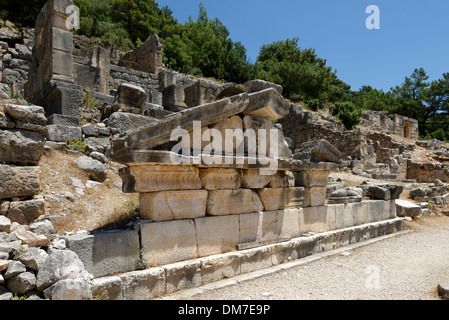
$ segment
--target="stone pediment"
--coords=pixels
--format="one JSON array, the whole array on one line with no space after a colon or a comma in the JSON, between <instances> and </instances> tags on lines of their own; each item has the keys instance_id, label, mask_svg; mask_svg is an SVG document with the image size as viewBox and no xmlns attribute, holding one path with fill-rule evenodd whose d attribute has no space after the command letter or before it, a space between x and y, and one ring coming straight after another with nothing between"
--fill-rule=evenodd
<instances>
[{"instance_id":1,"label":"stone pediment","mask_svg":"<svg viewBox=\"0 0 449 320\"><path fill-rule=\"evenodd\" d=\"M200 122L202 128L216 124L238 114L259 118L271 122L281 119L289 113L290 104L274 89L270 88L265 90L250 94L244 93L210 103L187 109L135 130L127 132L121 137L112 141L114 160L123 163L135 162L135 151L143 151L154 150L170 142L172 134L174 130L181 129L191 133L194 129L194 122Z\"/></svg>"}]
</instances>

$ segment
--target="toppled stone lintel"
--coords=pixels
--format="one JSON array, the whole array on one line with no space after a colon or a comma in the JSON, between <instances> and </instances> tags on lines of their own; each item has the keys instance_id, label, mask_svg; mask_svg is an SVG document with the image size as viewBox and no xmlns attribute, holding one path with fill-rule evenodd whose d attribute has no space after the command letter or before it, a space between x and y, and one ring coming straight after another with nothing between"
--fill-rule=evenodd
<instances>
[{"instance_id":1,"label":"toppled stone lintel","mask_svg":"<svg viewBox=\"0 0 449 320\"><path fill-rule=\"evenodd\" d=\"M137 150L151 150L161 146L170 142L173 132L177 129L182 129L191 133L194 129L194 122L201 122L201 127L206 127L217 123L240 113L251 116L274 121L278 120L287 115L290 107L289 103L274 89L270 88L265 90L250 94L244 93L182 111L174 114L164 119L127 133L126 135L112 141L114 160L124 163L129 163L130 152Z\"/></svg>"}]
</instances>

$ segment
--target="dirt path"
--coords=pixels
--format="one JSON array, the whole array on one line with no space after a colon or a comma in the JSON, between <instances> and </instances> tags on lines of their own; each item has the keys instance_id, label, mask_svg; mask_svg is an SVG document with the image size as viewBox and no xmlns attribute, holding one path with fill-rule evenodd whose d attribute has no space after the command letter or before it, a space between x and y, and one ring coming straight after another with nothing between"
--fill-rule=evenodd
<instances>
[{"instance_id":1,"label":"dirt path","mask_svg":"<svg viewBox=\"0 0 449 320\"><path fill-rule=\"evenodd\" d=\"M413 222L409 222L408 226L413 232L388 239L335 256L323 259L285 271L285 270L264 277L205 293L193 298L203 300L357 300L439 300L436 288L438 283L449 281L449 217L441 216L427 216Z\"/></svg>"}]
</instances>

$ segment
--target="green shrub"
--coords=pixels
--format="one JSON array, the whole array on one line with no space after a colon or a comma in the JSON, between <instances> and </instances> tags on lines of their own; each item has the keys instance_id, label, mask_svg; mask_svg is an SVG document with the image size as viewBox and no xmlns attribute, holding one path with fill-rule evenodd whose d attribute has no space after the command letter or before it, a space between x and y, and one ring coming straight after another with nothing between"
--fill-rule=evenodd
<instances>
[{"instance_id":1,"label":"green shrub","mask_svg":"<svg viewBox=\"0 0 449 320\"><path fill-rule=\"evenodd\" d=\"M351 130L359 123L361 114L361 110L355 106L352 102L344 101L346 102L339 102L335 103L335 107L332 110L332 115L338 118L343 124L347 130Z\"/></svg>"}]
</instances>

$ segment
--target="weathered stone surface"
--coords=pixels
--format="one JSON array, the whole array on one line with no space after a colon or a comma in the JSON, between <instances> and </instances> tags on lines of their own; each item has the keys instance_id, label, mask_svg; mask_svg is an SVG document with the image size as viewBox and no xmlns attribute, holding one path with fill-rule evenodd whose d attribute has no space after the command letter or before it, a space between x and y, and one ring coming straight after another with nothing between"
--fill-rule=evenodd
<instances>
[{"instance_id":1,"label":"weathered stone surface","mask_svg":"<svg viewBox=\"0 0 449 320\"><path fill-rule=\"evenodd\" d=\"M202 188L208 190L231 189L240 189L242 182L242 171L237 169L215 168L210 168L206 169L200 169L199 175L201 180Z\"/></svg>"},{"instance_id":2,"label":"weathered stone surface","mask_svg":"<svg viewBox=\"0 0 449 320\"><path fill-rule=\"evenodd\" d=\"M119 300L123 300L123 297L121 289L121 281L120 277L116 276L112 276L108 277L104 277L98 278L93 279L91 289L93 299L106 300L112 300L110 301Z\"/></svg>"},{"instance_id":3,"label":"weathered stone surface","mask_svg":"<svg viewBox=\"0 0 449 320\"><path fill-rule=\"evenodd\" d=\"M81 127L82 131L83 134L87 136L97 136L99 135L99 131L98 128L91 124L86 124Z\"/></svg>"},{"instance_id":4,"label":"weathered stone surface","mask_svg":"<svg viewBox=\"0 0 449 320\"><path fill-rule=\"evenodd\" d=\"M37 199L35 200L13 202L10 203L10 207L8 211L8 218L13 222L18 222L19 224L23 224L27 225L32 223L40 216L45 213L45 203L43 199Z\"/></svg>"},{"instance_id":5,"label":"weathered stone surface","mask_svg":"<svg viewBox=\"0 0 449 320\"><path fill-rule=\"evenodd\" d=\"M24 226L20 226L14 230L13 233L18 240L22 241L22 243L26 244L30 247L45 247L49 245L50 243L50 239L43 235L37 235L30 231Z\"/></svg>"},{"instance_id":6,"label":"weathered stone surface","mask_svg":"<svg viewBox=\"0 0 449 320\"><path fill-rule=\"evenodd\" d=\"M233 277L240 274L240 261L241 253L237 252L230 252L224 254L211 256L200 259L201 263L202 277L203 284L205 284L216 281Z\"/></svg>"},{"instance_id":7,"label":"weathered stone surface","mask_svg":"<svg viewBox=\"0 0 449 320\"><path fill-rule=\"evenodd\" d=\"M166 291L166 283L165 270L162 268L152 268L146 270L130 272L121 275L122 283L122 292L124 300L147 300L159 296L163 295Z\"/></svg>"},{"instance_id":8,"label":"weathered stone surface","mask_svg":"<svg viewBox=\"0 0 449 320\"><path fill-rule=\"evenodd\" d=\"M10 244L11 243L4 243L0 242L0 260L8 260L13 248ZM1 266L3 267L6 265L4 264ZM7 268L7 263L6 266Z\"/></svg>"},{"instance_id":9,"label":"weathered stone surface","mask_svg":"<svg viewBox=\"0 0 449 320\"><path fill-rule=\"evenodd\" d=\"M91 158L87 156L82 156L75 160L75 162L79 168L89 173L90 179L95 180L93 181L104 182L107 177L106 169L104 165L99 161Z\"/></svg>"},{"instance_id":10,"label":"weathered stone surface","mask_svg":"<svg viewBox=\"0 0 449 320\"><path fill-rule=\"evenodd\" d=\"M85 274L83 263L73 251L67 250L53 250L46 260L43 266L39 270L37 274L37 279L36 286L39 291L42 291L60 280L69 279L75 279L82 278Z\"/></svg>"},{"instance_id":11,"label":"weathered stone surface","mask_svg":"<svg viewBox=\"0 0 449 320\"><path fill-rule=\"evenodd\" d=\"M280 237L281 231L281 225L278 220L277 211L265 211L263 212L244 214L239 215L240 235L240 244L277 239Z\"/></svg>"},{"instance_id":12,"label":"weathered stone surface","mask_svg":"<svg viewBox=\"0 0 449 320\"><path fill-rule=\"evenodd\" d=\"M314 187L324 187L328 185L328 178L331 171L325 170L315 170L312 169L308 170L303 170L294 172L295 180L295 186Z\"/></svg>"},{"instance_id":13,"label":"weathered stone surface","mask_svg":"<svg viewBox=\"0 0 449 320\"><path fill-rule=\"evenodd\" d=\"M249 94L249 106L245 109L244 114L255 117L267 119L273 121L279 120L286 116L289 112L290 108L290 104L285 100L279 92L272 88L268 89Z\"/></svg>"},{"instance_id":14,"label":"weathered stone surface","mask_svg":"<svg viewBox=\"0 0 449 320\"><path fill-rule=\"evenodd\" d=\"M37 165L44 151L45 138L43 134L36 132L14 129L12 130L0 130L0 162L5 164L28 165Z\"/></svg>"},{"instance_id":15,"label":"weathered stone surface","mask_svg":"<svg viewBox=\"0 0 449 320\"><path fill-rule=\"evenodd\" d=\"M44 250L33 247L27 249L19 255L19 261L23 263L28 269L31 269L37 271L43 266L48 255Z\"/></svg>"},{"instance_id":16,"label":"weathered stone surface","mask_svg":"<svg viewBox=\"0 0 449 320\"><path fill-rule=\"evenodd\" d=\"M133 130L140 128L145 127L150 124L157 122L156 119L149 117L141 115L123 112L114 112L106 121L105 119L105 124L109 127L118 129L122 132Z\"/></svg>"},{"instance_id":17,"label":"weathered stone surface","mask_svg":"<svg viewBox=\"0 0 449 320\"><path fill-rule=\"evenodd\" d=\"M129 162L130 158L129 152L133 149L152 149L169 142L171 138L173 131L178 128L184 129L188 132L193 131L193 121L201 121L201 128L218 122L241 112L247 107L249 101L247 93L242 95L232 97L183 111L175 114L165 119L149 125L144 128L131 132L123 138L117 139L112 141L114 154L114 158L119 161L125 162Z\"/></svg>"},{"instance_id":18,"label":"weathered stone surface","mask_svg":"<svg viewBox=\"0 0 449 320\"><path fill-rule=\"evenodd\" d=\"M187 262L174 263L166 266L164 266L166 277L167 284L166 285L166 293L168 294L173 293L177 291L194 287L199 287L202 283L202 277L201 262L198 258L197 260L191 260Z\"/></svg>"},{"instance_id":19,"label":"weathered stone surface","mask_svg":"<svg viewBox=\"0 0 449 320\"><path fill-rule=\"evenodd\" d=\"M39 167L17 167L6 165L0 165L0 175L2 178L2 182L0 185L0 199L6 199L16 197L23 197L36 195L40 192L39 171Z\"/></svg>"},{"instance_id":20,"label":"weathered stone surface","mask_svg":"<svg viewBox=\"0 0 449 320\"><path fill-rule=\"evenodd\" d=\"M322 139L319 140L308 142L303 143L299 149L295 151L294 158L313 162L327 162L340 163L342 158L342 153L334 146L326 140Z\"/></svg>"},{"instance_id":21,"label":"weathered stone surface","mask_svg":"<svg viewBox=\"0 0 449 320\"><path fill-rule=\"evenodd\" d=\"M80 118L74 116L70 116L58 114L53 114L47 118L47 125L57 125L69 127L80 127Z\"/></svg>"},{"instance_id":22,"label":"weathered stone surface","mask_svg":"<svg viewBox=\"0 0 449 320\"><path fill-rule=\"evenodd\" d=\"M357 202L361 202L362 200L363 190L360 188L341 188L343 189L338 189L334 191L330 194L329 200L329 204L338 204L342 203L344 204Z\"/></svg>"},{"instance_id":23,"label":"weathered stone surface","mask_svg":"<svg viewBox=\"0 0 449 320\"><path fill-rule=\"evenodd\" d=\"M243 170L242 179L242 188L251 189L261 189L266 187L270 182L272 178L272 176L268 175L261 175L259 169L249 169L247 170Z\"/></svg>"},{"instance_id":24,"label":"weathered stone surface","mask_svg":"<svg viewBox=\"0 0 449 320\"><path fill-rule=\"evenodd\" d=\"M250 137L249 134L244 140L249 155L255 156L259 153L262 155L269 155L270 145L270 131L273 127L271 121L267 119L250 116L245 116L243 119L243 128L245 132L249 132L253 131L255 135L255 139Z\"/></svg>"},{"instance_id":25,"label":"weathered stone surface","mask_svg":"<svg viewBox=\"0 0 449 320\"><path fill-rule=\"evenodd\" d=\"M226 83L215 90L215 100L219 100L225 98L240 94L245 92L245 90L243 86L239 84L234 83L230 82L232 83Z\"/></svg>"},{"instance_id":26,"label":"weathered stone surface","mask_svg":"<svg viewBox=\"0 0 449 320\"><path fill-rule=\"evenodd\" d=\"M259 79L255 79L257 80L253 80L247 81L244 85L245 89L248 93L252 93L264 90L271 88L275 89L279 94L282 94L283 90L283 86L274 83Z\"/></svg>"},{"instance_id":27,"label":"weathered stone surface","mask_svg":"<svg viewBox=\"0 0 449 320\"><path fill-rule=\"evenodd\" d=\"M3 278L7 280L9 279L20 274L21 273L26 272L26 266L22 263L19 261L12 260L8 265L8 267L5 272L3 276L5 277Z\"/></svg>"},{"instance_id":28,"label":"weathered stone surface","mask_svg":"<svg viewBox=\"0 0 449 320\"><path fill-rule=\"evenodd\" d=\"M304 198L304 206L307 207L315 207L324 205L326 200L326 194L327 188L325 187L310 187L312 188L307 188L305 189Z\"/></svg>"},{"instance_id":29,"label":"weathered stone surface","mask_svg":"<svg viewBox=\"0 0 449 320\"><path fill-rule=\"evenodd\" d=\"M403 187L398 185L384 184L375 185L367 184L356 186L363 190L363 195L371 198L375 200L385 200L385 201L398 199L403 191ZM413 189L410 193L412 195L413 193Z\"/></svg>"},{"instance_id":30,"label":"weathered stone surface","mask_svg":"<svg viewBox=\"0 0 449 320\"><path fill-rule=\"evenodd\" d=\"M127 193L132 193L137 192L141 193L161 191L182 190L190 190L201 189L202 185L199 174L199 169L195 167L181 166L157 165L144 165L140 166L133 166L120 170L119 173L123 181L123 191Z\"/></svg>"},{"instance_id":31,"label":"weathered stone surface","mask_svg":"<svg viewBox=\"0 0 449 320\"><path fill-rule=\"evenodd\" d=\"M279 171L274 175L273 175L269 185L270 189L271 188L295 187L295 177L292 171Z\"/></svg>"},{"instance_id":32,"label":"weathered stone surface","mask_svg":"<svg viewBox=\"0 0 449 320\"><path fill-rule=\"evenodd\" d=\"M293 187L291 188L267 188L261 189L257 191L261 201L263 203L265 211L273 211L280 210L293 205L291 202L295 202L296 205L300 205L303 203L300 203L303 198L305 193L305 189L299 187L295 188Z\"/></svg>"},{"instance_id":33,"label":"weathered stone surface","mask_svg":"<svg viewBox=\"0 0 449 320\"><path fill-rule=\"evenodd\" d=\"M3 113L10 119L15 122L15 128L38 132L43 133L45 132L45 126L47 121L45 115L43 108L38 106L23 106L19 105L5 104L4 106L0 106L0 113Z\"/></svg>"},{"instance_id":34,"label":"weathered stone surface","mask_svg":"<svg viewBox=\"0 0 449 320\"><path fill-rule=\"evenodd\" d=\"M210 191L207 201L207 214L215 216L218 215L228 215L244 213L257 212L263 210L263 206L256 192L249 189L240 189L236 190L220 190Z\"/></svg>"},{"instance_id":35,"label":"weathered stone surface","mask_svg":"<svg viewBox=\"0 0 449 320\"><path fill-rule=\"evenodd\" d=\"M91 287L88 281L84 279L64 279L57 282L48 288L43 291L45 298L53 300L62 300L66 301L83 300L88 300L92 298Z\"/></svg>"},{"instance_id":36,"label":"weathered stone surface","mask_svg":"<svg viewBox=\"0 0 449 320\"><path fill-rule=\"evenodd\" d=\"M157 74L164 70L164 65L162 61L163 49L163 45L160 43L158 35L153 35L140 45L140 46L129 52L120 59L119 65L136 70L151 73L155 73Z\"/></svg>"},{"instance_id":37,"label":"weathered stone surface","mask_svg":"<svg viewBox=\"0 0 449 320\"><path fill-rule=\"evenodd\" d=\"M235 247L239 242L239 215L227 215L229 216L205 217L195 219L195 225L197 238L198 252L198 257L203 257L215 254L225 253L235 251Z\"/></svg>"},{"instance_id":38,"label":"weathered stone surface","mask_svg":"<svg viewBox=\"0 0 449 320\"><path fill-rule=\"evenodd\" d=\"M52 141L59 142L63 142L75 140L81 140L82 138L82 130L80 127L59 125L49 125L45 128L47 129L46 136L47 140Z\"/></svg>"},{"instance_id":39,"label":"weathered stone surface","mask_svg":"<svg viewBox=\"0 0 449 320\"><path fill-rule=\"evenodd\" d=\"M18 295L20 296L36 288L36 278L34 274L30 272L23 272L19 274L10 278L7 283L8 287L8 288L14 295Z\"/></svg>"},{"instance_id":40,"label":"weathered stone surface","mask_svg":"<svg viewBox=\"0 0 449 320\"><path fill-rule=\"evenodd\" d=\"M139 254L139 238L137 230L115 230L117 231L99 232L87 235L76 235L65 237L67 247L72 251L76 253L78 257L83 263L85 270L96 277L101 277L120 272L127 272L135 270Z\"/></svg>"},{"instance_id":41,"label":"weathered stone surface","mask_svg":"<svg viewBox=\"0 0 449 320\"><path fill-rule=\"evenodd\" d=\"M142 219L157 221L162 221L184 219L200 217L206 215L206 206L208 195L207 190L189 190L187 191L182 190L178 191L165 191L149 193L140 193L140 215Z\"/></svg>"},{"instance_id":42,"label":"weathered stone surface","mask_svg":"<svg viewBox=\"0 0 449 320\"><path fill-rule=\"evenodd\" d=\"M115 100L120 104L124 104L130 107L135 108L139 110L140 114L143 114L144 108L145 103L147 99L147 94L142 88L135 85L130 84L126 83L122 83L118 88Z\"/></svg>"},{"instance_id":43,"label":"weathered stone surface","mask_svg":"<svg viewBox=\"0 0 449 320\"><path fill-rule=\"evenodd\" d=\"M186 218L186 220L168 221L164 222L146 223L141 224L140 229L143 253L150 266L159 266L167 264L197 258L197 250L196 233L194 221Z\"/></svg>"},{"instance_id":44,"label":"weathered stone surface","mask_svg":"<svg viewBox=\"0 0 449 320\"><path fill-rule=\"evenodd\" d=\"M184 86L180 84L174 84L162 90L163 98L162 104L163 102L164 109L169 110L174 112L178 112L187 109L187 106L185 102L185 97Z\"/></svg>"},{"instance_id":45,"label":"weathered stone surface","mask_svg":"<svg viewBox=\"0 0 449 320\"><path fill-rule=\"evenodd\" d=\"M232 116L217 123L208 127L211 129L217 130L221 133L222 141L221 149L219 153L230 155L235 155L237 150L243 150L239 153L244 153L244 142L243 137L238 135L241 132L243 132L243 123L242 119L238 116ZM237 137L235 138L229 133L237 133Z\"/></svg>"},{"instance_id":46,"label":"weathered stone surface","mask_svg":"<svg viewBox=\"0 0 449 320\"><path fill-rule=\"evenodd\" d=\"M11 228L11 220L8 218L2 215L0 215L0 232L9 232Z\"/></svg>"},{"instance_id":47,"label":"weathered stone surface","mask_svg":"<svg viewBox=\"0 0 449 320\"><path fill-rule=\"evenodd\" d=\"M300 224L301 233L305 233L310 232L319 233L328 231L336 229L336 216L335 207L331 206L320 206L318 207L308 207L303 209Z\"/></svg>"},{"instance_id":48,"label":"weathered stone surface","mask_svg":"<svg viewBox=\"0 0 449 320\"><path fill-rule=\"evenodd\" d=\"M414 203L404 200L397 199L395 203L396 203L396 213L398 217L413 217L411 218L417 217L421 215L422 209L420 206L414 204Z\"/></svg>"}]
</instances>

